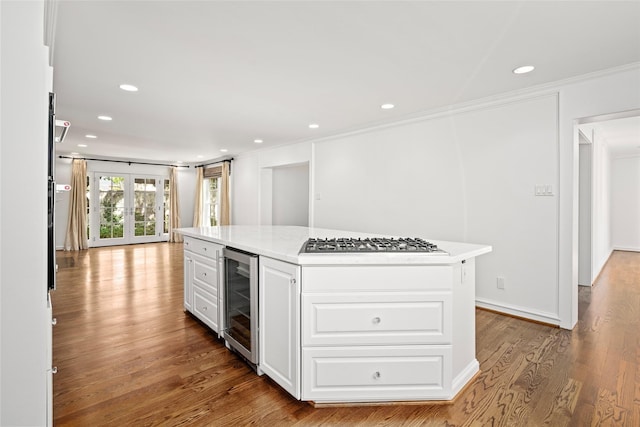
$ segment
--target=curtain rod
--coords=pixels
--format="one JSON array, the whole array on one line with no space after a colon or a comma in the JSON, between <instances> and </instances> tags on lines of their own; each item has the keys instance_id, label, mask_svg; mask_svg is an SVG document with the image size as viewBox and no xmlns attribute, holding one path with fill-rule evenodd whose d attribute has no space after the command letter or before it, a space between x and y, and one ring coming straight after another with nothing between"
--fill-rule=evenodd
<instances>
[{"instance_id":1,"label":"curtain rod","mask_svg":"<svg viewBox=\"0 0 640 427\"><path fill-rule=\"evenodd\" d=\"M232 160L235 160L232 158L226 158L228 159L219 160L214 162L198 165L194 166L194 168L203 168L207 166L213 165L226 162L231 163Z\"/></svg>"},{"instance_id":2,"label":"curtain rod","mask_svg":"<svg viewBox=\"0 0 640 427\"><path fill-rule=\"evenodd\" d=\"M78 157L66 156L60 155L59 158L70 159L74 159L94 161L110 162L119 163L125 163L129 165L134 164L147 165L151 165L171 167L184 167L189 168L189 165L176 165L145 162L118 160L102 159L92 158Z\"/></svg>"}]
</instances>

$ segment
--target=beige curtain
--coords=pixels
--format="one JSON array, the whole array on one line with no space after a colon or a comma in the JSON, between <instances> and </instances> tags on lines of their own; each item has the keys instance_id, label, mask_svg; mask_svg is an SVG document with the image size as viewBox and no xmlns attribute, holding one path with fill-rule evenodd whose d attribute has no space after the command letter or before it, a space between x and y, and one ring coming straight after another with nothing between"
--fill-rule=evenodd
<instances>
[{"instance_id":1,"label":"beige curtain","mask_svg":"<svg viewBox=\"0 0 640 427\"><path fill-rule=\"evenodd\" d=\"M202 208L203 210L202 189L204 176L202 167L199 167L195 170L197 171L196 184L196 189L194 210L193 221L193 227L201 227L203 224Z\"/></svg>"},{"instance_id":2,"label":"beige curtain","mask_svg":"<svg viewBox=\"0 0 640 427\"><path fill-rule=\"evenodd\" d=\"M69 204L69 213L66 236L64 246L65 250L74 251L88 249L87 226L87 222L86 181L87 177L86 166L86 160L74 159L72 165L72 169L71 186Z\"/></svg>"},{"instance_id":3,"label":"beige curtain","mask_svg":"<svg viewBox=\"0 0 640 427\"><path fill-rule=\"evenodd\" d=\"M177 179L177 168L173 167L170 174L169 185L170 211L169 215L170 219L169 224L169 242L178 243L183 241L182 235L174 232L173 230L181 227L181 222L179 213Z\"/></svg>"},{"instance_id":4,"label":"beige curtain","mask_svg":"<svg viewBox=\"0 0 640 427\"><path fill-rule=\"evenodd\" d=\"M220 206L220 225L230 225L230 209L229 186L229 162L224 161L222 165L222 170L220 180L219 194Z\"/></svg>"}]
</instances>

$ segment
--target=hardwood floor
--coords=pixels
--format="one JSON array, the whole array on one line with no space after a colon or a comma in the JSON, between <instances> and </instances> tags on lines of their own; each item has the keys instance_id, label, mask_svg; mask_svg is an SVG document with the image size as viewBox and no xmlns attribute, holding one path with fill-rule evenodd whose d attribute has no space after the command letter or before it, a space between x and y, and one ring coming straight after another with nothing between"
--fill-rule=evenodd
<instances>
[{"instance_id":1,"label":"hardwood floor","mask_svg":"<svg viewBox=\"0 0 640 427\"><path fill-rule=\"evenodd\" d=\"M477 353L482 372L451 404L428 404L317 408L295 400L266 377L258 377L199 322L182 310L182 245L163 243L90 249L82 252L58 252L58 289L52 293L54 315L59 322L54 328L54 365L59 368L54 378L54 414L56 426L225 426L248 425L281 426L370 426L422 425L429 426L640 426L640 253L614 252L594 288L580 288L580 322L571 332L477 309Z\"/></svg>"}]
</instances>

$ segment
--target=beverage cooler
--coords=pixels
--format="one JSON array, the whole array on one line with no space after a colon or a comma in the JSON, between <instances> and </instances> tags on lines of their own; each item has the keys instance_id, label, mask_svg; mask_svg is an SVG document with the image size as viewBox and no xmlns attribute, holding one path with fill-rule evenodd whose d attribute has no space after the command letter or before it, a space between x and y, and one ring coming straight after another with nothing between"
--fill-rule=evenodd
<instances>
[{"instance_id":1,"label":"beverage cooler","mask_svg":"<svg viewBox=\"0 0 640 427\"><path fill-rule=\"evenodd\" d=\"M228 248L224 248L224 325L223 336L229 346L240 354L255 367L258 363L258 255Z\"/></svg>"}]
</instances>

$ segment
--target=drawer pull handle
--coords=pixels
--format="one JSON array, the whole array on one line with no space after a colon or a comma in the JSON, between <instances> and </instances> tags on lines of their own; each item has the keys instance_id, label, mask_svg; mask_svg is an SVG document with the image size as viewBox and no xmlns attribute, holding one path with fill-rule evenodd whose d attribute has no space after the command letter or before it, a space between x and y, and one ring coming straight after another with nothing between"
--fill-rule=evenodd
<instances>
[{"instance_id":1,"label":"drawer pull handle","mask_svg":"<svg viewBox=\"0 0 640 427\"><path fill-rule=\"evenodd\" d=\"M377 371L373 374L373 378L377 380L378 379L382 376L381 375L379 371Z\"/></svg>"},{"instance_id":2,"label":"drawer pull handle","mask_svg":"<svg viewBox=\"0 0 640 427\"><path fill-rule=\"evenodd\" d=\"M207 306L203 306L202 309L204 311L208 310L207 309Z\"/></svg>"},{"instance_id":3,"label":"drawer pull handle","mask_svg":"<svg viewBox=\"0 0 640 427\"><path fill-rule=\"evenodd\" d=\"M375 324L379 324L381 322L381 318L379 317L375 317L372 319L372 323Z\"/></svg>"},{"instance_id":4,"label":"drawer pull handle","mask_svg":"<svg viewBox=\"0 0 640 427\"><path fill-rule=\"evenodd\" d=\"M202 277L206 277L207 275L207 274L205 271L202 275L204 276Z\"/></svg>"}]
</instances>

